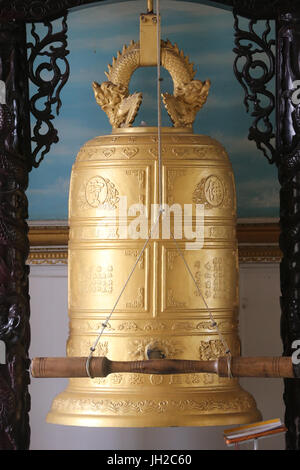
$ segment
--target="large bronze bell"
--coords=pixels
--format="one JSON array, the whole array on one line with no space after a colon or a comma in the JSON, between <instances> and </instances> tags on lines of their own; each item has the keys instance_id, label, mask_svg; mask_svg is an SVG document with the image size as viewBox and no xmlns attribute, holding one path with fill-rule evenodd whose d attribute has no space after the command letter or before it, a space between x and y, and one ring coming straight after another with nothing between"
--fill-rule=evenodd
<instances>
[{"instance_id":1,"label":"large bronze bell","mask_svg":"<svg viewBox=\"0 0 300 470\"><path fill-rule=\"evenodd\" d=\"M163 100L174 126L161 129L162 181L163 203L170 205L199 204L204 205L204 243L202 249L186 250L187 237L175 241L162 237L160 219L160 233L149 241L123 294L101 337L94 354L114 360L138 360L156 357L165 358L210 360L227 354L210 314L234 356L240 355L240 342L238 336L238 262L236 232L236 210L234 176L226 151L217 141L209 137L192 133L192 126L196 113L206 101L210 83L194 80L193 66L170 41L161 41L161 65L169 71L174 81L174 94L163 94ZM151 204L159 204L158 130L153 127L130 127L142 100L141 93L129 94L128 86L133 70L142 65L155 65L142 58L142 44L133 42L114 58L107 74L108 81L100 85L93 83L96 99L107 114L113 127L112 134L93 138L81 148L72 170L69 204L69 302L70 334L67 346L67 356L87 356L145 243L145 236L134 239L127 230L137 215L128 210L134 204L143 205L151 214ZM227 425L257 421L261 416L251 395L241 388L237 379L221 378L212 374L150 375L129 374L111 374L106 378L70 379L68 387L54 399L47 422L67 425L122 427ZM177 248L180 248L203 296L199 294ZM170 227L175 230L174 219Z\"/></svg>"}]
</instances>

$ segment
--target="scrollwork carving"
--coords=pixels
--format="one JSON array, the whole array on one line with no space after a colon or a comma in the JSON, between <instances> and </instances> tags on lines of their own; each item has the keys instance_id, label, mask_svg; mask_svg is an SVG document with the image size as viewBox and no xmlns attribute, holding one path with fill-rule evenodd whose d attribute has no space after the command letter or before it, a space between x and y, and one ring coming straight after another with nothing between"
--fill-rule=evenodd
<instances>
[{"instance_id":1,"label":"scrollwork carving","mask_svg":"<svg viewBox=\"0 0 300 470\"><path fill-rule=\"evenodd\" d=\"M63 15L67 9L78 6L91 3L95 3L99 0L1 0L1 4L0 19L3 19L7 21L16 20L30 23L33 22L43 21L49 18L56 18Z\"/></svg>"},{"instance_id":2,"label":"scrollwork carving","mask_svg":"<svg viewBox=\"0 0 300 470\"><path fill-rule=\"evenodd\" d=\"M16 70L20 73L24 66L25 48L20 47L17 53L16 46L23 34L22 28L14 27L10 24L7 30L4 26L1 30L0 45L0 54L2 66L0 77L6 84L7 92L7 104L0 104L0 339L6 343L6 364L0 366L0 450L28 449L30 434L28 412L30 408L30 399L28 391L29 376L28 369L29 365L28 352L30 334L29 319L28 268L25 264L29 250L29 245L27 236L28 228L25 220L28 216L27 211L27 199L25 193L28 182L28 170L26 158L18 151L25 148L24 139L30 140L30 135L26 136L26 124L22 125L23 120L26 115L26 95L23 88L24 77L18 78L18 74L12 77L11 70Z\"/></svg>"},{"instance_id":3,"label":"scrollwork carving","mask_svg":"<svg viewBox=\"0 0 300 470\"><path fill-rule=\"evenodd\" d=\"M294 16L290 14L283 15L279 18L277 30L277 53L279 58L277 83L278 115L278 127L277 131L279 156L278 167L279 182L281 186L280 195L280 223L281 231L279 239L280 248L283 254L280 268L281 280L281 335L283 346L283 355L290 356L293 352L293 342L299 338L300 332L299 274L300 266L299 250L300 216L299 204L300 190L299 176L300 172L300 137L299 104L293 102L292 96L294 80L299 79L300 68L299 67L300 35L299 30L300 18L299 14ZM286 436L287 450L298 450L300 446L300 435L298 424L300 417L299 380L292 380L285 379L284 401L286 406L285 415L285 423L288 429Z\"/></svg>"},{"instance_id":4,"label":"scrollwork carving","mask_svg":"<svg viewBox=\"0 0 300 470\"><path fill-rule=\"evenodd\" d=\"M235 46L233 50L236 54L234 65L234 72L237 79L243 88L245 93L244 103L248 113L250 109L250 102L254 106L251 115L254 119L253 123L250 128L248 138L256 143L257 148L261 150L270 163L277 162L277 157L276 150L273 144L274 135L272 123L270 117L275 107L275 98L272 92L267 89L267 86L275 75L275 56L273 50L275 43L275 39L269 39L269 35L271 31L270 22L266 21L265 29L261 37L254 30L257 20L251 19L249 22L249 31L240 30L238 16L234 12ZM263 53L264 60L260 57Z\"/></svg>"},{"instance_id":5,"label":"scrollwork carving","mask_svg":"<svg viewBox=\"0 0 300 470\"><path fill-rule=\"evenodd\" d=\"M54 106L56 106L56 113L58 116L61 104L60 94L69 77L69 65L67 59L69 52L67 49L67 14L62 18L62 27L61 31L54 33L51 21L45 20L44 24L47 29L47 34L41 39L37 33L35 24L32 25L31 34L34 40L27 45L30 52L28 63L29 78L37 88L37 92L31 97L30 104L31 112L36 119L36 123L33 130L32 140L35 144L32 154L32 166L38 167L45 155L50 149L52 144L58 142L58 133L52 122L54 118L53 111ZM48 60L37 64L38 59L45 58ZM61 61L64 65L64 71L61 67ZM43 107L41 110L41 103Z\"/></svg>"}]
</instances>

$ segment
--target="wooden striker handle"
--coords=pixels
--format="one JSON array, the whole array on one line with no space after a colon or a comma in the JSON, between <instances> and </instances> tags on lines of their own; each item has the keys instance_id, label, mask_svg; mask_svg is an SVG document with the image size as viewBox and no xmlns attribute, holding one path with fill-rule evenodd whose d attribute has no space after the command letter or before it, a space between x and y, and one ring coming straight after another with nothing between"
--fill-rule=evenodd
<instances>
[{"instance_id":1,"label":"wooden striker handle","mask_svg":"<svg viewBox=\"0 0 300 470\"><path fill-rule=\"evenodd\" d=\"M232 357L229 368L228 358L224 357L210 361L202 361L167 359L158 359L142 361L112 361L104 357L92 357L89 364L89 372L91 377L105 377L112 373L132 373L155 374L174 374L197 373L213 373L217 374L221 377L230 377L230 373L233 377L271 377L278 378L283 377L290 378L294 378L293 366L291 357ZM34 378L73 378L88 377L87 368L87 357L41 357L39 358L34 358L31 363L31 373Z\"/></svg>"}]
</instances>

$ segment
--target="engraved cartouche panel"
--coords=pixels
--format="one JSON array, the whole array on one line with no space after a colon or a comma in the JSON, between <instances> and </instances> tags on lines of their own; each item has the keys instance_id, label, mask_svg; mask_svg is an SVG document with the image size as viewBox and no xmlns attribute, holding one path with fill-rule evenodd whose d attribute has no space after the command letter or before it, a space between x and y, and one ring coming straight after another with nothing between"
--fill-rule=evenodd
<instances>
[{"instance_id":1,"label":"engraved cartouche panel","mask_svg":"<svg viewBox=\"0 0 300 470\"><path fill-rule=\"evenodd\" d=\"M135 253L128 255L130 248L122 245L110 247L108 245L90 244L85 248L81 246L80 249L76 249L77 244L72 244L72 249L70 253L69 267L70 271L69 288L69 293L72 304L71 305L72 311L77 308L82 309L93 309L99 312L109 312L112 308L132 268L136 258ZM151 288L151 276L152 270L149 264L149 251L152 247L148 246L144 253L143 260L133 274L130 282L127 287L118 304L116 311L121 313L130 311L137 312L148 312L150 307L149 302L150 298L149 291Z\"/></svg>"},{"instance_id":2,"label":"engraved cartouche panel","mask_svg":"<svg viewBox=\"0 0 300 470\"><path fill-rule=\"evenodd\" d=\"M204 298L210 309L219 308L230 309L237 305L237 292L236 285L237 281L236 260L236 251L231 249L199 250L184 250L184 256L192 272L198 288L196 286L184 264L182 257L178 255L177 249L172 246L164 246L162 249L162 269L161 274L162 278L161 283L163 287L162 294L162 311L180 311L184 312L200 310L204 313L207 310L203 299ZM180 282L178 282L178 273L180 273Z\"/></svg>"},{"instance_id":3,"label":"engraved cartouche panel","mask_svg":"<svg viewBox=\"0 0 300 470\"><path fill-rule=\"evenodd\" d=\"M126 210L126 216L129 207L134 204L141 204L145 205L150 213L150 180L152 176L150 165L143 165L123 166L116 163L108 165L103 163L99 164L85 162L75 165L70 184L70 199L76 200L76 204L72 204L69 211L69 216L71 220L77 217L84 218L93 217L110 219L115 217L117 219L124 216L123 212ZM120 201L123 197L122 207L124 208L122 213Z\"/></svg>"},{"instance_id":4,"label":"engraved cartouche panel","mask_svg":"<svg viewBox=\"0 0 300 470\"><path fill-rule=\"evenodd\" d=\"M231 174L226 167L217 168L213 167L196 165L189 162L182 166L170 167L166 165L165 172L165 182L166 200L168 204L180 203L183 207L184 204L203 204L207 215L211 215L215 214L224 216L233 215L235 208L235 191Z\"/></svg>"}]
</instances>

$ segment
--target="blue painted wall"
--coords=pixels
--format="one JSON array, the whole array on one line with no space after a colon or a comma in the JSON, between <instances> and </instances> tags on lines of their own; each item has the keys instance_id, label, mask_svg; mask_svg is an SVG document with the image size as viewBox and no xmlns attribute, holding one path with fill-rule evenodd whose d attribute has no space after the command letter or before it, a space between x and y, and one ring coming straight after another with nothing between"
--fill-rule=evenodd
<instances>
[{"instance_id":1,"label":"blue painted wall","mask_svg":"<svg viewBox=\"0 0 300 470\"><path fill-rule=\"evenodd\" d=\"M161 0L162 28L162 38L176 42L195 65L197 71L196 78L203 80L208 78L213 82L206 106L198 113L194 128L195 133L211 135L217 139L226 147L232 162L236 180L239 217L279 217L279 186L275 167L270 165L253 143L248 141L247 137L252 118L246 112L243 103L243 91L233 74L233 18L230 12L193 3ZM68 191L71 168L77 153L84 142L98 135L110 133L111 129L105 114L96 104L91 85L93 81L101 82L106 80L104 73L113 56L133 39L138 41L139 31L139 14L146 10L146 0L137 0L110 5L99 5L85 9L70 12L68 22L69 27L68 38L70 53L68 57L71 69L71 76L61 95L63 104L60 114L54 121L59 133L60 141L51 150L39 168L32 171L27 193L29 201L29 219L34 220L51 220L68 219ZM137 69L131 80L131 90L143 91L144 101L135 125L144 120L149 125L156 125L156 69ZM164 71L163 91L172 91L172 84L168 72ZM171 125L168 117L164 112L162 125ZM37 30L42 32L43 27L39 26Z\"/></svg>"}]
</instances>

